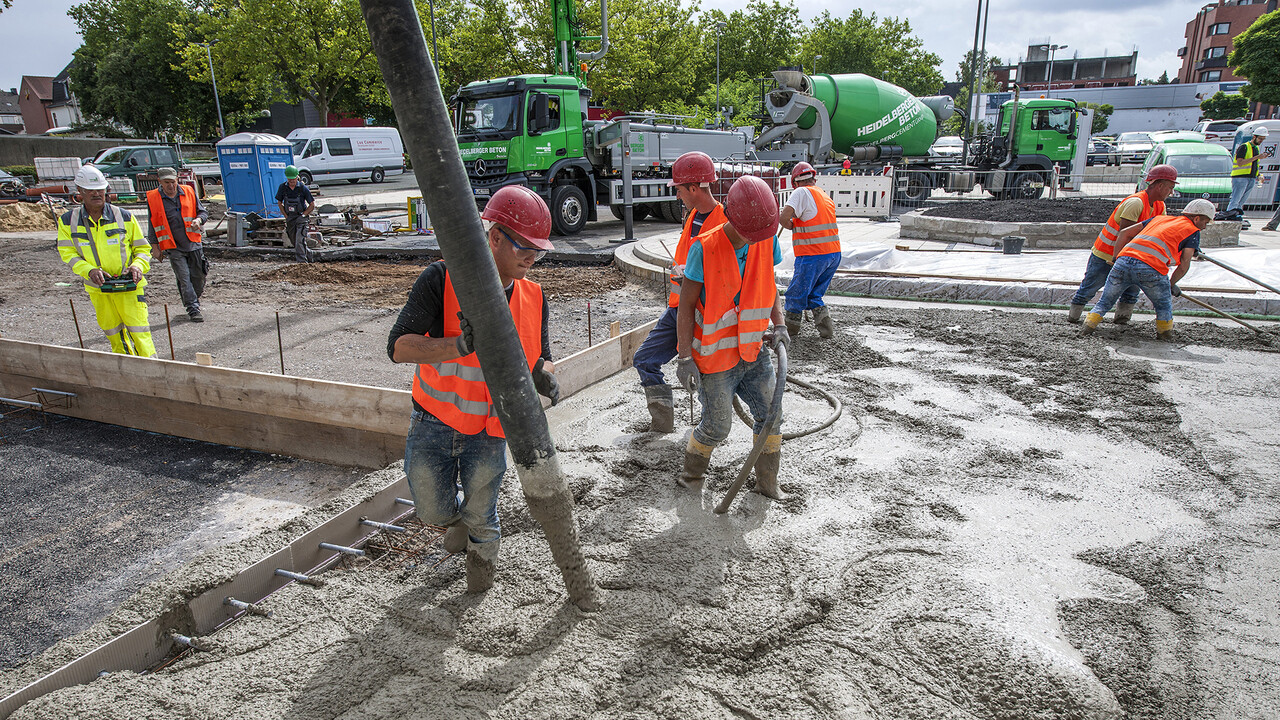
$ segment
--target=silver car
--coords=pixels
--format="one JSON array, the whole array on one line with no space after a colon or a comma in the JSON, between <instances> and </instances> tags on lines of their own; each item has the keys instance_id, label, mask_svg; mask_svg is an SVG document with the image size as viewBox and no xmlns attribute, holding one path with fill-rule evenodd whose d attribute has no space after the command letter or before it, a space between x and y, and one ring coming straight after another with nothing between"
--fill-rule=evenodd
<instances>
[{"instance_id":1,"label":"silver car","mask_svg":"<svg viewBox=\"0 0 1280 720\"><path fill-rule=\"evenodd\" d=\"M1117 140L1117 148L1122 163L1143 163L1148 155L1154 147L1154 143L1149 133L1143 132L1129 132L1120 134Z\"/></svg>"}]
</instances>

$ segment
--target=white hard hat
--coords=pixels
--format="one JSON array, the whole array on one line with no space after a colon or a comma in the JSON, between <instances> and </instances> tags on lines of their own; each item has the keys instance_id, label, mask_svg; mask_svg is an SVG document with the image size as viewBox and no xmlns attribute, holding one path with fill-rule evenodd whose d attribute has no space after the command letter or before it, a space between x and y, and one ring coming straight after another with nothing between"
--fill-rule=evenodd
<instances>
[{"instance_id":1,"label":"white hard hat","mask_svg":"<svg viewBox=\"0 0 1280 720\"><path fill-rule=\"evenodd\" d=\"M1194 215L1202 215L1212 220L1217 211L1215 205L1207 199L1195 199L1188 203L1182 212L1183 216Z\"/></svg>"},{"instance_id":2,"label":"white hard hat","mask_svg":"<svg viewBox=\"0 0 1280 720\"><path fill-rule=\"evenodd\" d=\"M89 190L98 190L107 189L109 185L107 180L103 174L96 166L90 165L84 165L75 173L74 180L76 186L82 189Z\"/></svg>"},{"instance_id":3,"label":"white hard hat","mask_svg":"<svg viewBox=\"0 0 1280 720\"><path fill-rule=\"evenodd\" d=\"M1269 136L1269 129L1265 126L1260 126L1252 130L1252 135L1258 137L1262 137L1264 138Z\"/></svg>"}]
</instances>

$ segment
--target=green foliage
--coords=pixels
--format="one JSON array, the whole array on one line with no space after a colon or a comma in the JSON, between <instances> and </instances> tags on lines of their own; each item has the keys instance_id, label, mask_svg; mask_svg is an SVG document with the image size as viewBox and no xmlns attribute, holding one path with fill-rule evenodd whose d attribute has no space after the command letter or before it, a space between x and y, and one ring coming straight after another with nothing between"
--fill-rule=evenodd
<instances>
[{"instance_id":1,"label":"green foliage","mask_svg":"<svg viewBox=\"0 0 1280 720\"><path fill-rule=\"evenodd\" d=\"M1203 100L1200 106L1205 118L1213 120L1243 117L1248 110L1248 99L1241 94L1235 93L1229 95L1220 90L1212 96Z\"/></svg>"},{"instance_id":2,"label":"green foliage","mask_svg":"<svg viewBox=\"0 0 1280 720\"><path fill-rule=\"evenodd\" d=\"M1159 85L1172 84L1168 74L1167 69L1157 79L1146 79L1139 81L1139 85Z\"/></svg>"},{"instance_id":3,"label":"green foliage","mask_svg":"<svg viewBox=\"0 0 1280 720\"><path fill-rule=\"evenodd\" d=\"M1094 111L1091 123L1091 135L1097 135L1105 131L1109 125L1109 117L1113 114L1115 109L1113 105L1109 104L1101 104L1085 102L1083 106Z\"/></svg>"},{"instance_id":4,"label":"green foliage","mask_svg":"<svg viewBox=\"0 0 1280 720\"><path fill-rule=\"evenodd\" d=\"M36 178L36 171L34 165L12 165L8 166L0 167L1 170L15 176Z\"/></svg>"},{"instance_id":5,"label":"green foliage","mask_svg":"<svg viewBox=\"0 0 1280 720\"><path fill-rule=\"evenodd\" d=\"M608 107L632 111L661 110L665 107L693 102L698 92L697 71L704 52L701 34L693 19L696 6L684 5L678 0L616 0L609 4L610 48L604 57L590 64L587 79L597 101ZM598 12L593 26L584 24L588 30L598 32Z\"/></svg>"},{"instance_id":6,"label":"green foliage","mask_svg":"<svg viewBox=\"0 0 1280 720\"><path fill-rule=\"evenodd\" d=\"M972 76L974 50L968 50L961 61L955 75L957 81L962 84L955 98L955 106L966 113L971 104L969 88ZM979 67L985 69L980 76L978 93L988 93L996 91L1000 88L993 68L1004 64L999 57L989 56L980 57ZM939 131L940 135L952 135L963 136L965 129L965 118L958 112L942 124Z\"/></svg>"},{"instance_id":7,"label":"green foliage","mask_svg":"<svg viewBox=\"0 0 1280 720\"><path fill-rule=\"evenodd\" d=\"M794 0L788 0L784 3L777 0L751 0L744 10L736 10L727 15L719 10L712 10L704 14L697 32L702 37L704 68L699 84L714 83L715 64L716 25L721 22L726 25L720 35L721 77L766 78L780 66L798 65L802 59L800 49L804 29ZM813 52L806 55L811 61ZM806 67L811 68L811 63L806 61Z\"/></svg>"},{"instance_id":8,"label":"green foliage","mask_svg":"<svg viewBox=\"0 0 1280 720\"><path fill-rule=\"evenodd\" d=\"M1228 64L1235 68L1234 73L1238 76L1246 78L1250 82L1241 88L1241 93L1251 101L1271 105L1280 105L1280 11L1273 11L1259 17L1252 25L1234 39L1234 48L1228 59Z\"/></svg>"},{"instance_id":9,"label":"green foliage","mask_svg":"<svg viewBox=\"0 0 1280 720\"><path fill-rule=\"evenodd\" d=\"M839 19L825 11L817 18L804 40L804 55L809 59L821 54L820 73L862 73L900 86L918 97L937 93L945 80L937 69L941 61L937 55L924 51L922 42L911 33L910 22L891 17L877 18L876 13L866 14L856 8L847 18Z\"/></svg>"}]
</instances>

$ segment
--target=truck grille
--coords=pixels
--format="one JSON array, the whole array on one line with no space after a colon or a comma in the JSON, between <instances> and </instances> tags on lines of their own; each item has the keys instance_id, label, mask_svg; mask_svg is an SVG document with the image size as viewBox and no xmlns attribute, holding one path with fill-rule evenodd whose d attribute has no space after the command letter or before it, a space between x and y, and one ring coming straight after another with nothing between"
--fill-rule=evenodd
<instances>
[{"instance_id":1,"label":"truck grille","mask_svg":"<svg viewBox=\"0 0 1280 720\"><path fill-rule=\"evenodd\" d=\"M474 187L481 187L501 183L506 179L507 171L507 162L503 159L484 159L465 163L469 179Z\"/></svg>"}]
</instances>

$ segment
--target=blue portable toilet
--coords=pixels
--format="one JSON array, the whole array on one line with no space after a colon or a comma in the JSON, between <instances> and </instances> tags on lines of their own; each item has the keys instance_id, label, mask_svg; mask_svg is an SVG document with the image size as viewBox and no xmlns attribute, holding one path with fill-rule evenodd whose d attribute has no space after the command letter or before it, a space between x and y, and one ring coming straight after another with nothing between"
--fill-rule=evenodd
<instances>
[{"instance_id":1,"label":"blue portable toilet","mask_svg":"<svg viewBox=\"0 0 1280 720\"><path fill-rule=\"evenodd\" d=\"M278 187L285 182L285 168L293 162L291 142L277 135L265 133L243 132L228 136L216 144L223 181L227 210L232 212L255 213L262 217L281 217L275 197Z\"/></svg>"}]
</instances>

